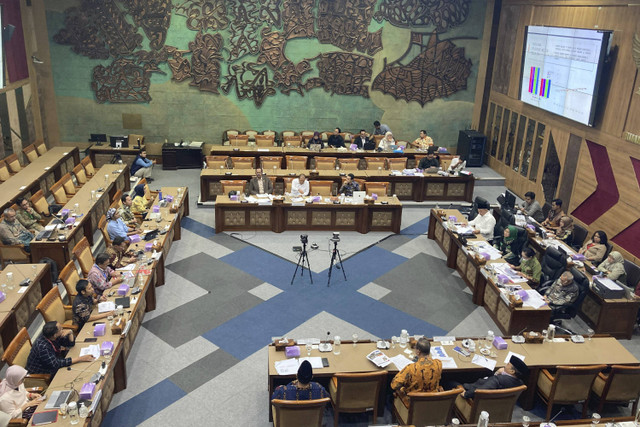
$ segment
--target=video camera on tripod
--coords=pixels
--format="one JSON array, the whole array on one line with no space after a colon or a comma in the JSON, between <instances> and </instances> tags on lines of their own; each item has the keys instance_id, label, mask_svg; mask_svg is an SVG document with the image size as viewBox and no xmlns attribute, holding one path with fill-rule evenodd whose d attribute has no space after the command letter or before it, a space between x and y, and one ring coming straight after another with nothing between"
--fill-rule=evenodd
<instances>
[{"instance_id":1,"label":"video camera on tripod","mask_svg":"<svg viewBox=\"0 0 640 427\"><path fill-rule=\"evenodd\" d=\"M307 244L308 242L308 236L307 234L304 234L300 235L300 240L302 244Z\"/></svg>"},{"instance_id":2,"label":"video camera on tripod","mask_svg":"<svg viewBox=\"0 0 640 427\"><path fill-rule=\"evenodd\" d=\"M333 234L331 238L330 237L330 241L335 242L339 242L340 240L340 232L333 232Z\"/></svg>"}]
</instances>

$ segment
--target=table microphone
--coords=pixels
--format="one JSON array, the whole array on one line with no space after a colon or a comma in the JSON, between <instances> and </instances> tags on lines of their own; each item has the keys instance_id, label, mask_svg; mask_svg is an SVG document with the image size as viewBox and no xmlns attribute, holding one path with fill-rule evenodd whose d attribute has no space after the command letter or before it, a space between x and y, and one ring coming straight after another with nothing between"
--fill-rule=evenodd
<instances>
[{"instance_id":1,"label":"table microphone","mask_svg":"<svg viewBox=\"0 0 640 427\"><path fill-rule=\"evenodd\" d=\"M318 349L321 352L328 352L332 351L332 344L329 343L328 340L329 342L330 330L329 332L328 330L326 339L324 343L319 344Z\"/></svg>"}]
</instances>

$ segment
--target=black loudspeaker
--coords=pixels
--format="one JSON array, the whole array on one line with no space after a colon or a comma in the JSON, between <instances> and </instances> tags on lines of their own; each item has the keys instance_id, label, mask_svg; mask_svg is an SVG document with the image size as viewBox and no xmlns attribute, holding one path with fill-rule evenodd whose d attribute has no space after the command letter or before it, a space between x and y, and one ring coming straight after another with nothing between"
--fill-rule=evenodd
<instances>
[{"instance_id":1,"label":"black loudspeaker","mask_svg":"<svg viewBox=\"0 0 640 427\"><path fill-rule=\"evenodd\" d=\"M460 130L459 135L457 149L457 155L460 155L462 160L466 160L466 167L479 167L483 165L484 149L486 142L486 136L474 130Z\"/></svg>"},{"instance_id":2,"label":"black loudspeaker","mask_svg":"<svg viewBox=\"0 0 640 427\"><path fill-rule=\"evenodd\" d=\"M15 26L11 24L7 24L4 28L2 33L3 37L3 42L5 43L9 42L12 38L16 27Z\"/></svg>"}]
</instances>

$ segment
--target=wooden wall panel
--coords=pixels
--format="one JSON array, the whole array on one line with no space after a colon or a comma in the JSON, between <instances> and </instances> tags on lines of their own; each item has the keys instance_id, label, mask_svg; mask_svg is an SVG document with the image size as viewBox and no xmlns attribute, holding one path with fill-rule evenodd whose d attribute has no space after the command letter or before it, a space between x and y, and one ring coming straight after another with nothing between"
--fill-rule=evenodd
<instances>
[{"instance_id":1,"label":"wooden wall panel","mask_svg":"<svg viewBox=\"0 0 640 427\"><path fill-rule=\"evenodd\" d=\"M520 20L520 16L521 6L504 6L502 9L497 42L500 47L496 52L494 66L494 75L492 89L494 91L507 94L512 73L511 70L514 52L517 52L516 45L516 40L512 35L518 31Z\"/></svg>"}]
</instances>

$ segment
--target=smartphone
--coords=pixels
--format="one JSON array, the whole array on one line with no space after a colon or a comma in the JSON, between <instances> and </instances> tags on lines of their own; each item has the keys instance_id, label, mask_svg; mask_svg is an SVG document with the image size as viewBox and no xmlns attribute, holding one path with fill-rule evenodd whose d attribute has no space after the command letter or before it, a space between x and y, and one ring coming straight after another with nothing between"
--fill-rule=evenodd
<instances>
[{"instance_id":1,"label":"smartphone","mask_svg":"<svg viewBox=\"0 0 640 427\"><path fill-rule=\"evenodd\" d=\"M96 342L97 340L97 338L93 337L91 338L87 338L83 341L86 343L87 342Z\"/></svg>"},{"instance_id":2,"label":"smartphone","mask_svg":"<svg viewBox=\"0 0 640 427\"><path fill-rule=\"evenodd\" d=\"M101 324L105 324L105 322L94 322L93 325L94 326Z\"/></svg>"},{"instance_id":3,"label":"smartphone","mask_svg":"<svg viewBox=\"0 0 640 427\"><path fill-rule=\"evenodd\" d=\"M466 357L468 357L470 356L470 352L465 349L462 348L458 346L455 346L453 350L461 354Z\"/></svg>"},{"instance_id":4,"label":"smartphone","mask_svg":"<svg viewBox=\"0 0 640 427\"><path fill-rule=\"evenodd\" d=\"M329 367L329 363L328 359L323 357L322 360L323 367Z\"/></svg>"}]
</instances>

